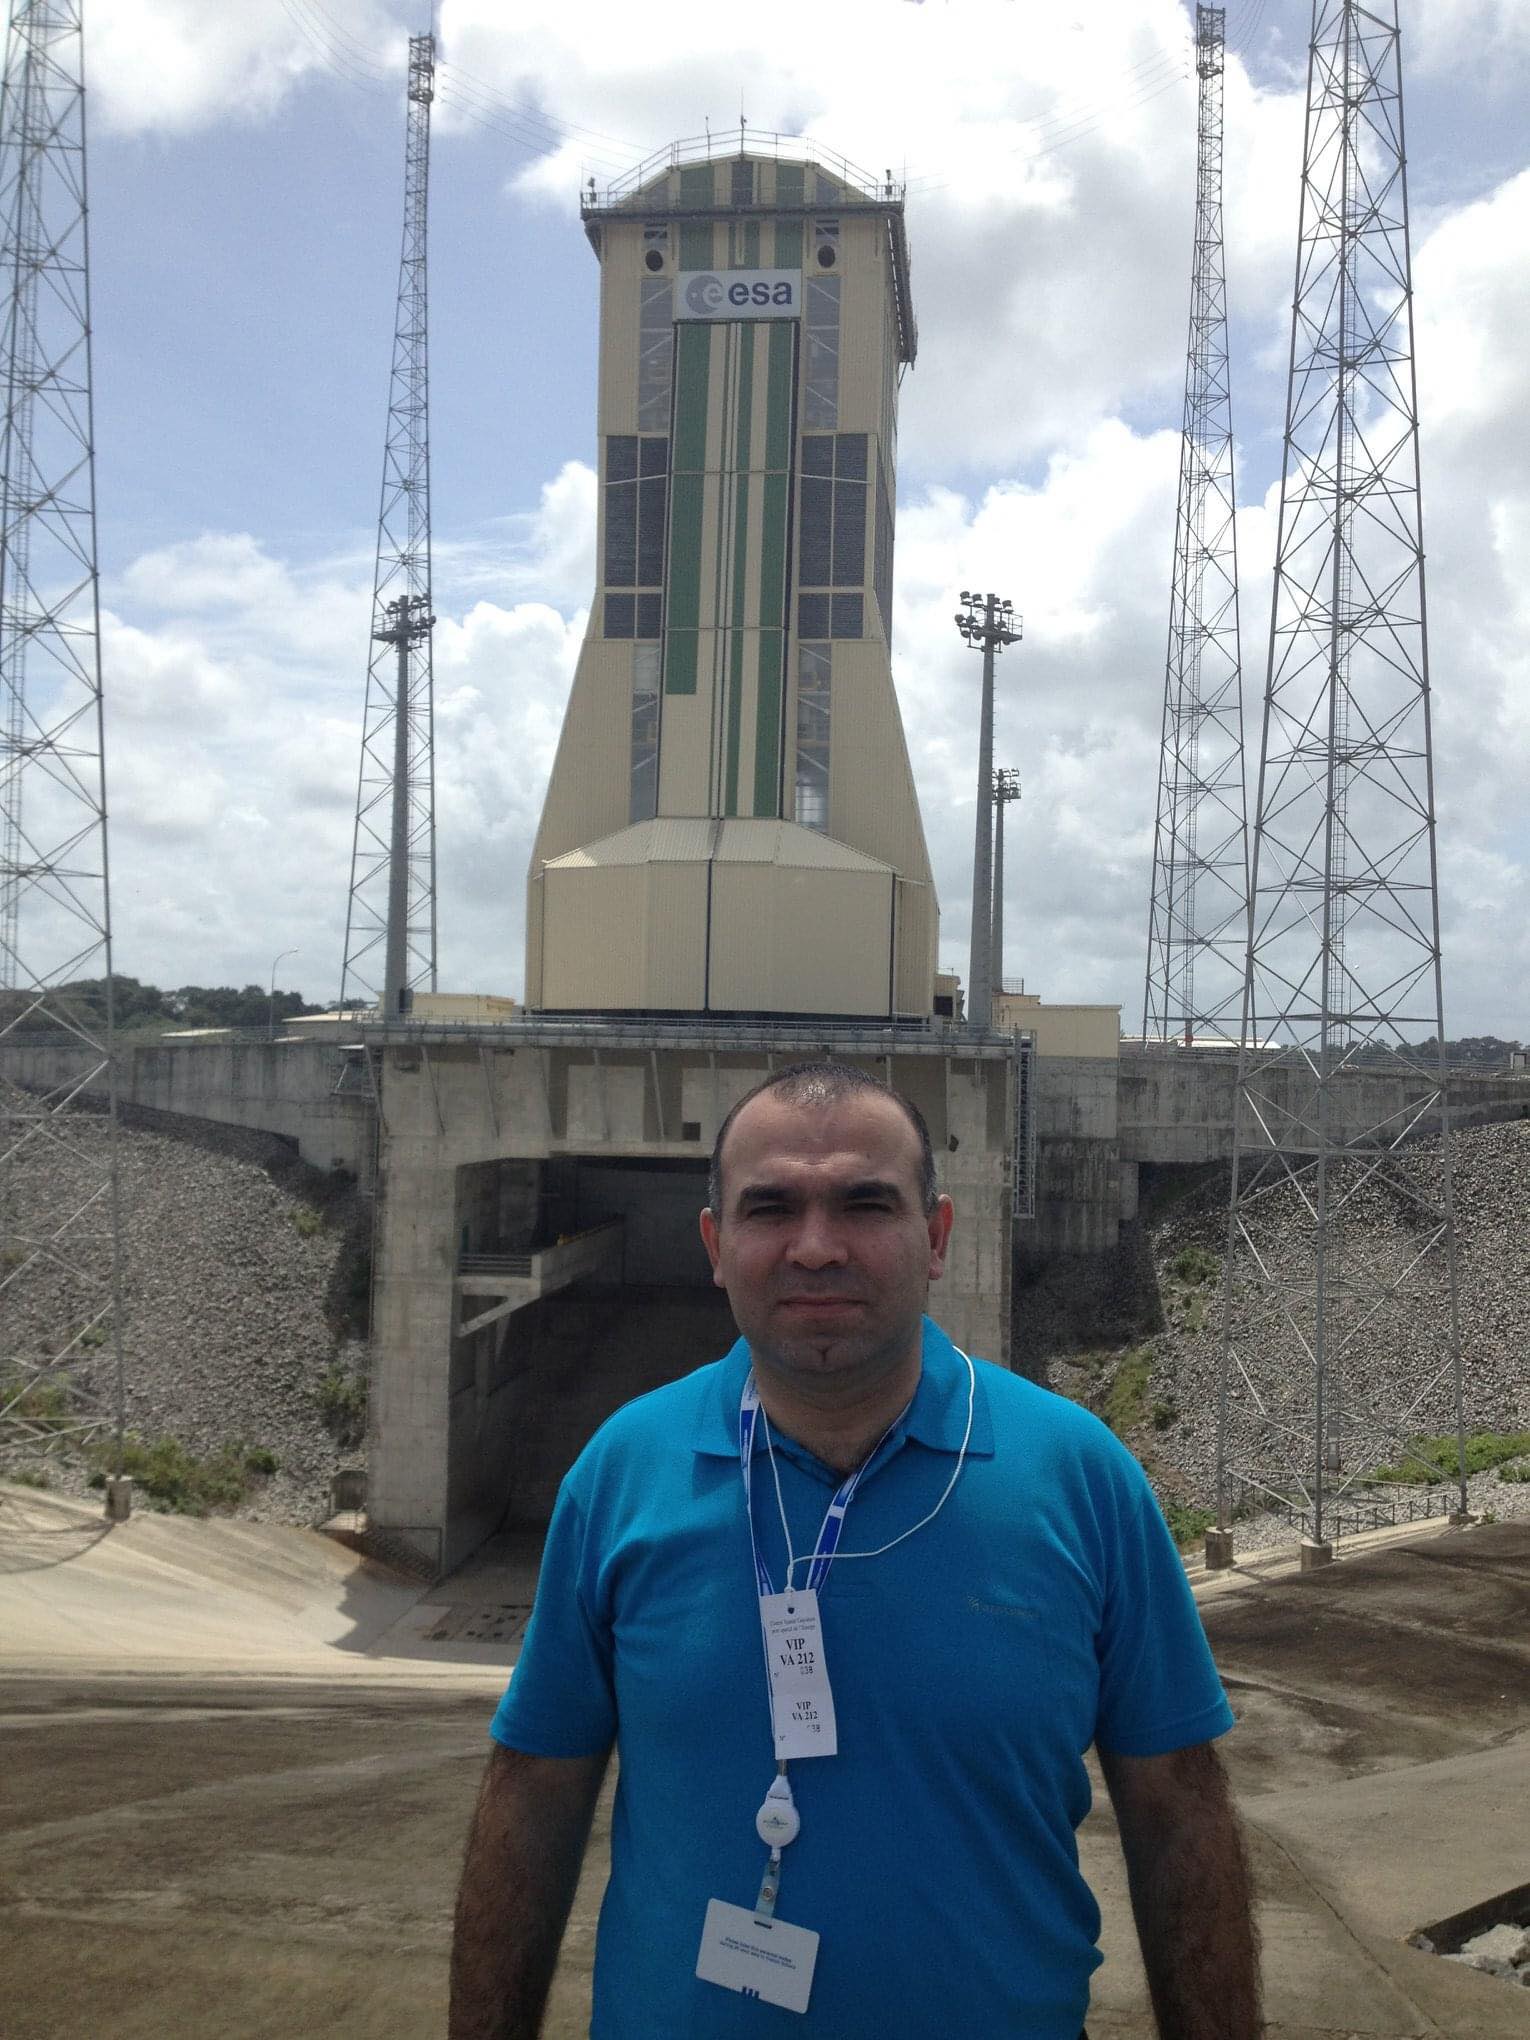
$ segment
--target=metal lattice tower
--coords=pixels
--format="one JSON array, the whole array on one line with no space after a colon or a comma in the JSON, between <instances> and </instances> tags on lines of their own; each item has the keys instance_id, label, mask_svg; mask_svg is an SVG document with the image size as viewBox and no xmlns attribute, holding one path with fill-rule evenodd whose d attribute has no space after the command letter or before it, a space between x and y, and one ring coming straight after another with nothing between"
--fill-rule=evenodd
<instances>
[{"instance_id":1,"label":"metal lattice tower","mask_svg":"<svg viewBox=\"0 0 1530 2040\"><path fill-rule=\"evenodd\" d=\"M1420 1433L1456 1436L1456 1501L1466 1506L1462 1381L1442 1011L1436 845L1402 92L1396 0L1314 0L1284 463L1257 808L1219 1398L1219 1562L1227 1560L1233 1506L1277 1506L1307 1533L1309 1558L1327 1558L1334 1533L1393 1517L1400 1488L1366 1484L1381 1463L1406 1472Z\"/></svg>"},{"instance_id":2,"label":"metal lattice tower","mask_svg":"<svg viewBox=\"0 0 1530 2040\"><path fill-rule=\"evenodd\" d=\"M994 768L993 780L994 829L991 982L995 994L1005 990L1003 970L1005 894L1005 808L1021 799L1021 786L1017 768Z\"/></svg>"},{"instance_id":3,"label":"metal lattice tower","mask_svg":"<svg viewBox=\"0 0 1530 2040\"><path fill-rule=\"evenodd\" d=\"M434 37L426 34L409 40L404 222L374 585L372 648L368 669L341 992L342 1004L373 1003L395 1016L407 1006L406 993L423 983L434 990L437 973L436 870L428 414L427 224L430 121L435 61Z\"/></svg>"},{"instance_id":4,"label":"metal lattice tower","mask_svg":"<svg viewBox=\"0 0 1530 2040\"><path fill-rule=\"evenodd\" d=\"M1195 26L1198 79L1197 192L1192 287L1144 1005L1143 1040L1190 1044L1198 1035L1234 1039L1241 1006L1247 914L1247 844L1233 455L1222 209L1224 9L1197 6Z\"/></svg>"},{"instance_id":5,"label":"metal lattice tower","mask_svg":"<svg viewBox=\"0 0 1530 2040\"><path fill-rule=\"evenodd\" d=\"M121 1234L114 1089L112 971L97 570L82 24L80 0L14 0L8 22L0 108L0 287L5 293L0 363L5 409L0 431L0 1047L19 1056L28 1042L72 1050L72 1075L45 1090L20 1088L15 1062L0 1080L0 1441L11 1451L41 1451L115 1426L120 1474L123 1409ZM83 1110L84 1095L108 1098L107 1112Z\"/></svg>"}]
</instances>

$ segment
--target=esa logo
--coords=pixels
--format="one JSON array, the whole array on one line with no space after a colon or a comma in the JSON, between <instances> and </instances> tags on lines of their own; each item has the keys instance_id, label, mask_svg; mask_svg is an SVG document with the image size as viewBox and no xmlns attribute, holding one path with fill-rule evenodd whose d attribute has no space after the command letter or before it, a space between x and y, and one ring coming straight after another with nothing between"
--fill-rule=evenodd
<instances>
[{"instance_id":1,"label":"esa logo","mask_svg":"<svg viewBox=\"0 0 1530 2040\"><path fill-rule=\"evenodd\" d=\"M796 273L779 271L744 271L720 275L710 272L697 272L684 279L681 289L684 311L681 316L697 319L792 316L796 313L800 278Z\"/></svg>"}]
</instances>

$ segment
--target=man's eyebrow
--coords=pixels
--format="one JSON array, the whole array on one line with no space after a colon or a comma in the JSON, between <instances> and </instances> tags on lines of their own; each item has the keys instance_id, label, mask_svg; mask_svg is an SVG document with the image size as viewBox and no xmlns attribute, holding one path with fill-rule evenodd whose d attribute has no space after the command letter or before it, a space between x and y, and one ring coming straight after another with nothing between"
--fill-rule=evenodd
<instances>
[{"instance_id":1,"label":"man's eyebrow","mask_svg":"<svg viewBox=\"0 0 1530 2040\"><path fill-rule=\"evenodd\" d=\"M845 1202L875 1199L897 1202L903 1201L904 1191L896 1181L891 1179L868 1178L855 1181L845 1186L836 1193L838 1201ZM744 1185L737 1194L736 1203L739 1209L766 1202L792 1202L800 1196L800 1192L783 1183L758 1182Z\"/></svg>"}]
</instances>

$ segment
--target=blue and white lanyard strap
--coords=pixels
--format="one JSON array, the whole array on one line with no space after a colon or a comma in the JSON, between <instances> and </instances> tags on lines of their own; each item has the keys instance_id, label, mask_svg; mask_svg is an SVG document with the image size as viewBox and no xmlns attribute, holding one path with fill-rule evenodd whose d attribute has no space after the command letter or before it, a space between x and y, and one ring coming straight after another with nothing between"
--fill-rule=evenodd
<instances>
[{"instance_id":1,"label":"blue and white lanyard strap","mask_svg":"<svg viewBox=\"0 0 1530 2040\"><path fill-rule=\"evenodd\" d=\"M775 1591L758 1546L752 1503L752 1468L756 1427L767 1421L761 1408L752 1371L742 1391L739 1414L739 1453L758 1591L763 1598ZM807 1587L816 1592L826 1579L839 1546L846 1512L868 1464L869 1458L842 1482L827 1507L809 1565ZM781 1513L788 1558L784 1589L791 1590L793 1572L799 1560L793 1553L784 1508Z\"/></svg>"}]
</instances>

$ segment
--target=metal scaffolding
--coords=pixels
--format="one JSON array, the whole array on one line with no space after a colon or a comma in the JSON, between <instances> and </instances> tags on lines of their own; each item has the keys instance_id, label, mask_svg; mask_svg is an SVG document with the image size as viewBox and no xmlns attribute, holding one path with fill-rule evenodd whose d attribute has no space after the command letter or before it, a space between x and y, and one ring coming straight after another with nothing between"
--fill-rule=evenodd
<instances>
[{"instance_id":1,"label":"metal scaffolding","mask_svg":"<svg viewBox=\"0 0 1530 2040\"><path fill-rule=\"evenodd\" d=\"M409 38L404 221L374 584L372 643L368 669L341 988L341 1004L371 1004L390 1017L406 1011L409 991L437 981L436 861L428 416L427 224L430 121L436 51L432 35Z\"/></svg>"},{"instance_id":2,"label":"metal scaffolding","mask_svg":"<svg viewBox=\"0 0 1530 2040\"><path fill-rule=\"evenodd\" d=\"M0 362L5 407L0 433L0 1041L12 1051L0 1090L0 1442L10 1452L42 1452L114 1429L120 1475L124 1417L121 1226L114 1081L112 967L97 567L81 0L16 0L9 14L0 107L0 286L5 293ZM23 1049L50 1051L48 1073L29 1083ZM122 1506L125 1490L110 1490L108 1508ZM106 1113L83 1105L106 1096Z\"/></svg>"},{"instance_id":3,"label":"metal scaffolding","mask_svg":"<svg viewBox=\"0 0 1530 2040\"><path fill-rule=\"evenodd\" d=\"M1143 1041L1192 1043L1199 1036L1233 1040L1241 1006L1247 923L1247 844L1234 478L1222 210L1224 9L1196 6L1195 35L1198 78L1197 187L1193 272L1144 1003Z\"/></svg>"},{"instance_id":4,"label":"metal scaffolding","mask_svg":"<svg viewBox=\"0 0 1530 2040\"><path fill-rule=\"evenodd\" d=\"M1304 1560L1326 1560L1335 1528L1392 1516L1412 1474L1439 1482L1418 1457L1423 1435L1454 1439L1454 1505L1466 1508L1462 1382L1442 1010L1436 841L1402 90L1396 0L1314 0L1284 462L1257 807L1218 1407L1218 1525L1207 1558L1229 1562L1234 1508L1276 1508L1305 1533Z\"/></svg>"}]
</instances>

